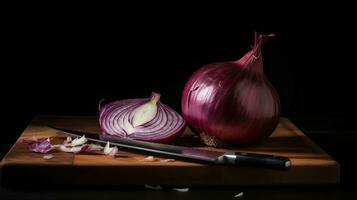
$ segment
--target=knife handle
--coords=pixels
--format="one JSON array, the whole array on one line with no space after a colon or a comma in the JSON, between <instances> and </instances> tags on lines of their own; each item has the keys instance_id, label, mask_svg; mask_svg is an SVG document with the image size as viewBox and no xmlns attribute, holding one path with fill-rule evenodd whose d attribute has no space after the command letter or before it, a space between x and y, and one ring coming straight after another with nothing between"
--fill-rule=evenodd
<instances>
[{"instance_id":1,"label":"knife handle","mask_svg":"<svg viewBox=\"0 0 357 200\"><path fill-rule=\"evenodd\" d=\"M226 164L243 166L252 167L256 167L273 169L280 170L286 170L290 168L291 167L291 163L290 159L286 157L270 155L260 154L249 153L237 152L228 152L217 158L216 163L219 164Z\"/></svg>"}]
</instances>

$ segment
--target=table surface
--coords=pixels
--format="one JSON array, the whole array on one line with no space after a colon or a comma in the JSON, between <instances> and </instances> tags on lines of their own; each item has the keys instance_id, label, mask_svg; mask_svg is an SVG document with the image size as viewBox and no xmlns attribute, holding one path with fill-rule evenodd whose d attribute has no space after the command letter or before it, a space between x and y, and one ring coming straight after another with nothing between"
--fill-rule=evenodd
<instances>
[{"instance_id":1,"label":"table surface","mask_svg":"<svg viewBox=\"0 0 357 200\"><path fill-rule=\"evenodd\" d=\"M145 184L178 186L215 186L280 185L330 185L339 183L339 164L329 156L300 131L288 118L281 118L280 122L273 134L264 142L255 145L236 147L216 148L206 147L188 128L181 137L176 140L174 144L215 151L226 152L233 151L276 155L290 157L292 164L291 170L283 171L260 168L211 165L180 160L168 163L158 162L143 162L144 158L153 154L144 152L134 152L119 148L119 154L115 158L97 154L75 154L53 151L54 158L50 160L43 159L41 154L30 152L27 146L21 143L22 140L34 137L51 138L53 144L61 144L66 138L65 134L47 127L48 125L97 133L101 131L98 122L98 118L94 116L38 116L33 119L16 143L1 162L3 176L1 180L3 184L19 186L19 184L44 185L103 185L141 186ZM40 182L36 177L40 172L42 177ZM103 183L93 182L93 180L101 179ZM69 182L70 177L77 177ZM158 156L154 156L158 158L165 158Z\"/></svg>"},{"instance_id":2,"label":"table surface","mask_svg":"<svg viewBox=\"0 0 357 200\"><path fill-rule=\"evenodd\" d=\"M136 198L145 199L215 199L219 198L224 199L234 199L233 196L243 191L244 195L244 199L351 199L351 197L357 197L357 185L355 182L357 175L355 172L357 165L351 157L351 146L355 145L357 141L357 135L354 131L344 130L340 131L332 130L323 130L313 129L315 123L301 122L295 122L309 137L339 162L341 169L341 184L337 186L311 187L301 187L293 186L285 187L281 186L267 187L218 187L190 188L190 191L185 193L178 192L167 189L156 191L150 190L143 187L132 187L128 188L122 187L106 187L84 188L59 188L55 189L51 188L6 188L0 187L0 199L88 199L96 199L100 198L111 199L138 199ZM3 157L17 137L13 137L13 140L6 143L1 147L1 156ZM308 130L303 128L308 126Z\"/></svg>"}]
</instances>

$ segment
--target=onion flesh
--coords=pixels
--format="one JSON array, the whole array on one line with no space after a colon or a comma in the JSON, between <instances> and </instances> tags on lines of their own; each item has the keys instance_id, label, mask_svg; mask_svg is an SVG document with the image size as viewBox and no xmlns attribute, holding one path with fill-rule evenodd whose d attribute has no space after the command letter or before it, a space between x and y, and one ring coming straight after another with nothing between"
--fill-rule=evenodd
<instances>
[{"instance_id":1,"label":"onion flesh","mask_svg":"<svg viewBox=\"0 0 357 200\"><path fill-rule=\"evenodd\" d=\"M132 123L133 127L136 127L141 125L150 121L156 116L157 112L157 101L159 100L160 96L161 95L153 95L151 100L148 102L138 107L134 112Z\"/></svg>"},{"instance_id":2,"label":"onion flesh","mask_svg":"<svg viewBox=\"0 0 357 200\"><path fill-rule=\"evenodd\" d=\"M102 107L100 107L100 112L99 123L102 130L102 134L107 135L120 137L124 138L141 140L146 141L167 143L173 141L183 133L186 123L182 116L172 109L161 102L160 99L161 95L157 93L153 92L150 98L132 99L121 100L109 103Z\"/></svg>"},{"instance_id":3,"label":"onion flesh","mask_svg":"<svg viewBox=\"0 0 357 200\"><path fill-rule=\"evenodd\" d=\"M42 138L38 139L38 138L33 137L29 139L24 139L22 140L22 144L24 144L28 145L29 150L34 152L43 153L47 153L53 150L54 148L50 141L50 138Z\"/></svg>"}]
</instances>

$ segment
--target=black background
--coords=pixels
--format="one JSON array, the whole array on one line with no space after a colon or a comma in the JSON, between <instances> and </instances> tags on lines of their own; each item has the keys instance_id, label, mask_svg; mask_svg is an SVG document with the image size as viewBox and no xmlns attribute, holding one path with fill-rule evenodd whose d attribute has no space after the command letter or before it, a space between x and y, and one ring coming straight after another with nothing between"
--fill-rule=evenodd
<instances>
[{"instance_id":1,"label":"black background","mask_svg":"<svg viewBox=\"0 0 357 200\"><path fill-rule=\"evenodd\" d=\"M104 98L111 100L129 98L148 97L152 91L160 92L165 103L180 112L180 103L181 93L185 82L193 72L206 64L222 61L239 59L252 45L254 31L261 33L275 33L276 37L263 45L264 71L279 93L282 102L283 116L289 117L302 129L338 160L343 160L347 151L346 144L352 144L356 137L356 94L355 55L356 33L353 27L355 15L346 7L332 6L328 8L290 5L284 8L266 9L258 9L244 6L188 9L172 6L156 10L134 8L128 12L124 6L113 11L85 9L56 11L52 9L28 10L24 7L4 15L2 32L3 54L1 73L2 113L1 152L2 157L33 116L41 114L82 115L97 115L98 102Z\"/></svg>"}]
</instances>

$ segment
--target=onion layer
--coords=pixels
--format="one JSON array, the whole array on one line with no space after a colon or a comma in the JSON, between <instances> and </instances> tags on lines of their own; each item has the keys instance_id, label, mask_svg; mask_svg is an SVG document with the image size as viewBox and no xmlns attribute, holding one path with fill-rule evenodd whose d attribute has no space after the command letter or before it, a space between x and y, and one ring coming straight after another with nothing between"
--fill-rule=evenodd
<instances>
[{"instance_id":1,"label":"onion layer","mask_svg":"<svg viewBox=\"0 0 357 200\"><path fill-rule=\"evenodd\" d=\"M185 121L182 116L172 109L164 104L160 100L160 94L153 92L151 98L133 99L121 100L109 103L102 107L100 107L100 115L99 122L102 130L102 134L146 141L167 143L174 140L183 133L185 126Z\"/></svg>"},{"instance_id":2,"label":"onion layer","mask_svg":"<svg viewBox=\"0 0 357 200\"><path fill-rule=\"evenodd\" d=\"M226 144L249 144L257 142L269 136L273 131L279 122L280 110L280 103L278 95L273 87L264 75L261 51L261 46L267 39L274 35L259 35L255 34L255 40L253 49L244 55L241 59L234 61L215 63L204 66L192 75L185 86L182 97L182 110L184 117L187 122L208 146L222 146Z\"/></svg>"}]
</instances>

